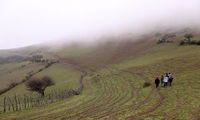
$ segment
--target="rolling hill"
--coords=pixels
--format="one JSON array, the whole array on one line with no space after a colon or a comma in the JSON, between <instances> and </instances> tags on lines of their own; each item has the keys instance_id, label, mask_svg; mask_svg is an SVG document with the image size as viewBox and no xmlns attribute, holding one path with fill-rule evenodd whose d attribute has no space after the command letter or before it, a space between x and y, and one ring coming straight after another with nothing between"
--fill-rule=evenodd
<instances>
[{"instance_id":1,"label":"rolling hill","mask_svg":"<svg viewBox=\"0 0 200 120\"><path fill-rule=\"evenodd\" d=\"M58 49L45 49L45 47L30 47L17 50L17 52L9 52L10 55L22 55L27 57L36 54L42 54L46 58L60 61L34 75L38 77L46 75L51 76L57 85L50 87L45 91L47 95L56 90L61 90L77 89L80 84L80 78L85 71L88 75L83 78L83 89L82 93L50 104L36 107L30 109L12 112L0 113L0 119L5 120L9 119L26 120L32 119L41 120L94 120L98 119L117 120L117 119L138 120L144 119L149 120L169 120L173 119L180 120L196 120L200 119L200 94L199 90L200 86L200 46L196 45L186 45L180 46L179 42L184 39L184 35L189 31L177 31L175 37L168 39L174 42L157 44L158 40L169 32L153 33L145 35L136 39L131 36L126 35L119 37L117 36L106 42L99 43L98 45L82 45L76 44ZM44 67L46 64L38 63L33 63L29 61L22 62L0 64L0 71L1 90L9 83L9 80L21 81L31 70L38 70ZM171 72L174 77L173 86L155 88L154 81L155 77L165 73ZM3 100L4 96L31 94L31 95L36 94L28 91L25 87L23 82L0 96L1 112L3 109ZM191 31L194 35L194 40L200 40L200 31ZM143 86L145 82L152 84L148 87ZM10 56L8 54L2 54L2 56Z\"/></svg>"}]
</instances>

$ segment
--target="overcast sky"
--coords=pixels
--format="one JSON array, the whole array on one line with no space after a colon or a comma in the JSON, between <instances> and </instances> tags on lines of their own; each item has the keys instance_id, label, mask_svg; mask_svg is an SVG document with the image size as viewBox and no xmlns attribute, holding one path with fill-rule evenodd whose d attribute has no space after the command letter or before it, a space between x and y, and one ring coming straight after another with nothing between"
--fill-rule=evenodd
<instances>
[{"instance_id":1,"label":"overcast sky","mask_svg":"<svg viewBox=\"0 0 200 120\"><path fill-rule=\"evenodd\" d=\"M100 33L104 33L109 31L122 30L127 28L132 27L136 29L147 29L149 26L154 25L166 24L167 25L173 24L182 25L187 25L191 23L198 23L200 20L200 0L0 0L0 49L14 48L23 46L30 45L52 40L62 40L60 39L71 40L67 38L80 36L95 35Z\"/></svg>"}]
</instances>

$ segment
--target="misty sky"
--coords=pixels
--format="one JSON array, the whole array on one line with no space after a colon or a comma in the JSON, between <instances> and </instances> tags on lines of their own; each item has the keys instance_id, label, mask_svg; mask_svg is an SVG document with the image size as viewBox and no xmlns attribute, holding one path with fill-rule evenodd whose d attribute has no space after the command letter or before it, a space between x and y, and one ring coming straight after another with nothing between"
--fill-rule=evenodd
<instances>
[{"instance_id":1,"label":"misty sky","mask_svg":"<svg viewBox=\"0 0 200 120\"><path fill-rule=\"evenodd\" d=\"M152 26L167 25L177 25L177 26L193 24L200 22L200 0L0 0L0 49L14 48L28 45L35 44L47 41L58 40L70 40L70 38L77 37L93 35L97 35L105 33L112 31L118 31L133 28L136 30L142 30L147 29Z\"/></svg>"}]
</instances>

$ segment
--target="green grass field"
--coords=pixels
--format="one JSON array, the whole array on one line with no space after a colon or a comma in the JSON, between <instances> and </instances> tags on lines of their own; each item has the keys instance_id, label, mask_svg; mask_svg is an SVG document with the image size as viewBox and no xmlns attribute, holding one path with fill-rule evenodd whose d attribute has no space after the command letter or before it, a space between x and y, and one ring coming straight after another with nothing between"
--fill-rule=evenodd
<instances>
[{"instance_id":1,"label":"green grass field","mask_svg":"<svg viewBox=\"0 0 200 120\"><path fill-rule=\"evenodd\" d=\"M22 81L23 77L24 79L25 77L28 73L33 72L33 73L37 71L41 68L45 66L41 64L32 63L28 62L23 62L21 63L14 63L4 64L0 65L1 69L0 67L0 77L1 75L0 82L1 82L0 87L2 89L6 87L11 83L14 82L18 82Z\"/></svg>"},{"instance_id":2,"label":"green grass field","mask_svg":"<svg viewBox=\"0 0 200 120\"><path fill-rule=\"evenodd\" d=\"M39 73L32 77L36 77L49 76L53 79L56 84L52 87L46 89L46 92L47 94L52 91L56 91L60 90L61 91L63 90L74 89L78 87L79 87L79 79L81 75L81 72L80 72L75 69L70 65L68 64L64 64L65 63L61 64L56 64L50 67L50 68L43 71ZM19 95L30 94L33 92L28 91L25 86L24 84L21 84L1 96L0 97L1 99L3 95L4 96L7 96L16 95L14 94Z\"/></svg>"},{"instance_id":3,"label":"green grass field","mask_svg":"<svg viewBox=\"0 0 200 120\"><path fill-rule=\"evenodd\" d=\"M148 41L145 43L140 42L138 43L125 43L118 49L113 50L113 46L108 46L100 50L100 48L88 48L84 51L82 48L74 50L69 51L65 50L57 51L56 54L60 56L63 60L38 74L35 76L42 76L47 75L52 77L57 85L47 88L46 93L50 92L53 90L76 89L79 85L79 80L82 73L75 67L88 71L88 75L83 80L84 87L81 95L71 97L62 101L28 110L0 114L0 119L4 120L8 119L27 120L31 119L40 120L94 120L98 119L113 120L136 120L173 120L196 120L200 119L200 94L199 90L200 86L200 46L180 46L176 43L168 43L157 45L153 42ZM159 87L157 90L154 85L154 81L155 77L167 72L171 72L174 77L173 85L165 88ZM23 85L18 86L5 94L6 95L29 93ZM143 87L144 82L150 82L151 86L144 88ZM69 59L76 62L71 65L68 63ZM4 66L6 68L11 69L10 67Z\"/></svg>"}]
</instances>

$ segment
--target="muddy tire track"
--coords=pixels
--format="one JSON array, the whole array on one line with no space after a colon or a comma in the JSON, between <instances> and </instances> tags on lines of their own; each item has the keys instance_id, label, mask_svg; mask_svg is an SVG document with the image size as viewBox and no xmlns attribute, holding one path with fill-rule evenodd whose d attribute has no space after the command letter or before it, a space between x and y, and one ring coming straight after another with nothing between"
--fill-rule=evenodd
<instances>
[{"instance_id":1,"label":"muddy tire track","mask_svg":"<svg viewBox=\"0 0 200 120\"><path fill-rule=\"evenodd\" d=\"M157 96L158 94L160 98L159 99L158 103L156 104L151 108L143 112L141 112L133 116L131 116L125 119L128 120L134 120L141 116L148 114L154 111L159 107L161 106L164 99L164 96L160 93L159 89L156 89ZM142 77L143 75L140 73L138 73L136 74ZM146 81L150 82L148 81L151 81L146 78L145 82ZM155 89L154 87L151 92L152 93L153 93L153 89ZM149 99L147 99L143 102L142 103L147 102L145 101ZM141 105L143 104L139 104Z\"/></svg>"},{"instance_id":2,"label":"muddy tire track","mask_svg":"<svg viewBox=\"0 0 200 120\"><path fill-rule=\"evenodd\" d=\"M175 109L165 114L164 118L166 119L164 120L170 120L170 116L172 115L179 110L182 104L179 97L178 96L179 95L176 95L177 97L177 104Z\"/></svg>"},{"instance_id":3,"label":"muddy tire track","mask_svg":"<svg viewBox=\"0 0 200 120\"><path fill-rule=\"evenodd\" d=\"M200 106L195 113L194 113L190 119L191 120L200 120Z\"/></svg>"}]
</instances>

